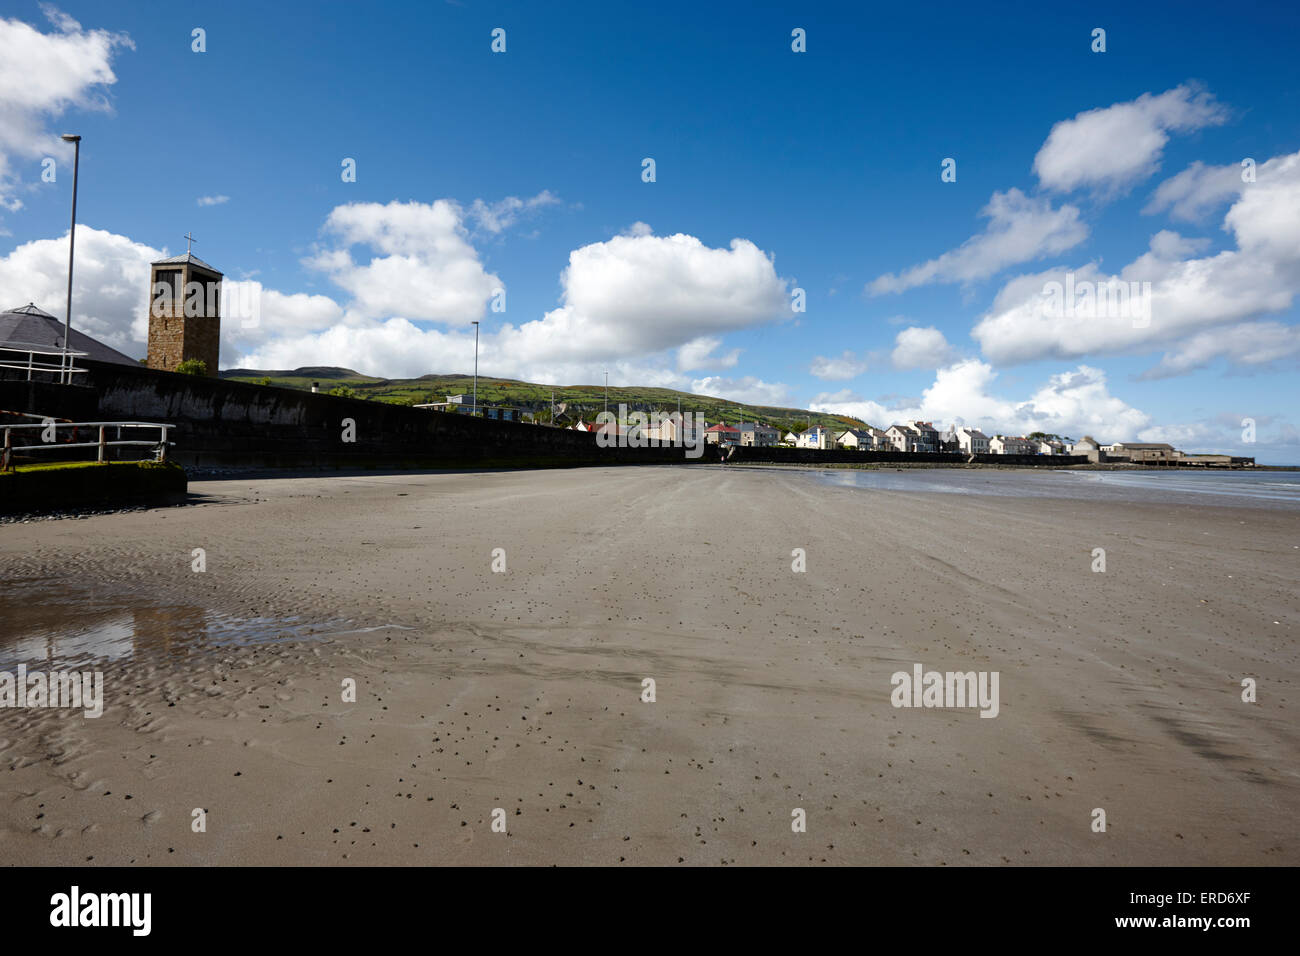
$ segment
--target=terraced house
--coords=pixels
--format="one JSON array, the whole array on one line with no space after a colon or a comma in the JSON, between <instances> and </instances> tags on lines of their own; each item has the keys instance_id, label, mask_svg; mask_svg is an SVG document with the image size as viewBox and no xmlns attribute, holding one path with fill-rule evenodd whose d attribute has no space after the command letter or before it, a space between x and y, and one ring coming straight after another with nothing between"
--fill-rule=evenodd
<instances>
[{"instance_id":1,"label":"terraced house","mask_svg":"<svg viewBox=\"0 0 1300 956\"><path fill-rule=\"evenodd\" d=\"M1033 455L1038 453L1037 443L1028 439L1016 437L998 435L989 441L989 451L994 454L1007 455Z\"/></svg>"},{"instance_id":2,"label":"terraced house","mask_svg":"<svg viewBox=\"0 0 1300 956\"><path fill-rule=\"evenodd\" d=\"M776 445L780 439L780 433L778 429L758 423L742 423L738 426L739 436L739 443L743 446L767 447Z\"/></svg>"},{"instance_id":3,"label":"terraced house","mask_svg":"<svg viewBox=\"0 0 1300 956\"><path fill-rule=\"evenodd\" d=\"M817 425L810 428L801 433L797 439L797 447L803 448L826 449L833 449L837 446L835 432L831 429L821 425Z\"/></svg>"},{"instance_id":4,"label":"terraced house","mask_svg":"<svg viewBox=\"0 0 1300 956\"><path fill-rule=\"evenodd\" d=\"M961 452L967 454L985 454L989 452L989 438L979 429L962 426L956 426L953 430Z\"/></svg>"}]
</instances>

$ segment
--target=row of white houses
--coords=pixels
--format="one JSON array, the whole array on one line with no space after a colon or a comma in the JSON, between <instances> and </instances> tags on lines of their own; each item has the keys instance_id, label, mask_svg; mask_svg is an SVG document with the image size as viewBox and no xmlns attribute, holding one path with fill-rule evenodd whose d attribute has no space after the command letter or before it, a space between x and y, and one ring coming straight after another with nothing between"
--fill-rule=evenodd
<instances>
[{"instance_id":1,"label":"row of white houses","mask_svg":"<svg viewBox=\"0 0 1300 956\"><path fill-rule=\"evenodd\" d=\"M628 435L634 432L647 439L656 441L752 446L789 446L814 449L842 449L915 453L945 452L972 455L1081 455L1093 460L1165 461L1183 457L1182 453L1163 443L1115 443L1104 446L1088 435L1076 442L998 435L990 437L977 428L954 424L941 434L930 422L912 420L882 430L869 426L853 430L816 424L803 431L782 433L772 426L753 422L707 425L700 416L655 413L645 424L593 423L579 420L572 427L578 430Z\"/></svg>"},{"instance_id":2,"label":"row of white houses","mask_svg":"<svg viewBox=\"0 0 1300 956\"><path fill-rule=\"evenodd\" d=\"M1045 455L1064 455L1072 453L1070 447L1060 440L1042 440L999 435L989 437L977 428L954 425L941 434L930 422L910 421L882 430L871 427L841 430L816 425L801 433L787 433L782 443L802 448L834 449L839 448L870 451L927 452L959 452L967 454Z\"/></svg>"}]
</instances>

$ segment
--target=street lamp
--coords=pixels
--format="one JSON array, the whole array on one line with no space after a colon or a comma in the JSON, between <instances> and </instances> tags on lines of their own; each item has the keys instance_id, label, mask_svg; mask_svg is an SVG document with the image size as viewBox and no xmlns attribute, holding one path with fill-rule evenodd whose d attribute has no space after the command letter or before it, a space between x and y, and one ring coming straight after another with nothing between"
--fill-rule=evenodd
<instances>
[{"instance_id":1,"label":"street lamp","mask_svg":"<svg viewBox=\"0 0 1300 956\"><path fill-rule=\"evenodd\" d=\"M477 399L477 369L478 359L479 327L480 323L477 319L472 322L475 326L475 350L474 373L473 400L473 404L471 414L477 416L478 412Z\"/></svg>"},{"instance_id":2,"label":"street lamp","mask_svg":"<svg viewBox=\"0 0 1300 956\"><path fill-rule=\"evenodd\" d=\"M604 410L606 417L608 413L608 370L605 373L605 389Z\"/></svg>"},{"instance_id":3,"label":"street lamp","mask_svg":"<svg viewBox=\"0 0 1300 956\"><path fill-rule=\"evenodd\" d=\"M63 380L71 383L71 370L68 364L68 358L73 282L73 267L75 244L75 230L79 161L79 147L81 136L73 134L62 134L61 139L74 144L74 173L70 233L68 280L65 322L65 332L63 344Z\"/></svg>"}]
</instances>

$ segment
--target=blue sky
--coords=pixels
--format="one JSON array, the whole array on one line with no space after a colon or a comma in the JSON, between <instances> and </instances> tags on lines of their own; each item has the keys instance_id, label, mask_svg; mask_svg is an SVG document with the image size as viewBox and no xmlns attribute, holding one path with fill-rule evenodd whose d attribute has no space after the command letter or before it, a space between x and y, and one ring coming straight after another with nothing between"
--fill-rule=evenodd
<instances>
[{"instance_id":1,"label":"blue sky","mask_svg":"<svg viewBox=\"0 0 1300 956\"><path fill-rule=\"evenodd\" d=\"M224 272L250 316L225 318L222 365L341 365L392 377L471 369L474 319L482 320L482 372L559 383L662 384L731 398L849 411L881 426L915 416L1012 433L1038 429L1110 440L1145 439L1300 464L1297 305L1300 282L1300 11L1280 5L914 5L868 12L859 5L805 5L382 3L2 3L0 12L0 306L33 301L61 315L71 177L59 132L83 137L74 323L131 354L142 354L148 261L196 236L195 252ZM1079 282L1151 282L1149 316L1039 315L1044 285L1069 273ZM356 182L341 181L342 159L356 159ZM56 182L41 180L45 156L58 162ZM806 30L806 53L791 50L793 28ZM956 182L941 181L943 159L956 159ZM1256 161L1255 182L1240 182L1245 157ZM505 53L490 50L496 27L506 30ZM1243 442L1243 418L1255 420L1257 442ZM1106 52L1091 51L1096 27L1106 29ZM206 51L193 51L192 29L206 30ZM656 181L642 181L643 158L654 158ZM805 290L806 311L790 309L794 289Z\"/></svg>"}]
</instances>

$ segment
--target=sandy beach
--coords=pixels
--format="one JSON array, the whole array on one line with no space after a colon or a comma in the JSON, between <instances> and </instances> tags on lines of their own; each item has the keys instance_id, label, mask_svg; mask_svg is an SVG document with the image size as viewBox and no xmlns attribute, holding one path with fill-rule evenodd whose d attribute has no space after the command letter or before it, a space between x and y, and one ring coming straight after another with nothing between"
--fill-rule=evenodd
<instances>
[{"instance_id":1,"label":"sandy beach","mask_svg":"<svg viewBox=\"0 0 1300 956\"><path fill-rule=\"evenodd\" d=\"M46 708L0 709L0 862L7 864L554 864L1297 865L1300 733L1295 716L1300 511L1202 504L956 495L840 487L795 471L698 466L192 481L199 505L0 526L1 667L80 666L63 657L105 648L103 717ZM892 707L892 673L924 669L1000 673L1000 709L993 720L973 709ZM1245 677L1258 680L1258 702L1241 701ZM805 549L806 573L792 571L792 550ZM793 810L805 811L807 832L792 832ZM1106 572L1093 572L1094 548L1105 548ZM206 831L193 832L194 808L206 810ZM1093 832L1094 809L1105 809L1106 832ZM492 831L495 808L503 809L507 833ZM644 679L654 680L655 702L642 701ZM494 549L504 549L505 571L493 572Z\"/></svg>"}]
</instances>

